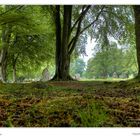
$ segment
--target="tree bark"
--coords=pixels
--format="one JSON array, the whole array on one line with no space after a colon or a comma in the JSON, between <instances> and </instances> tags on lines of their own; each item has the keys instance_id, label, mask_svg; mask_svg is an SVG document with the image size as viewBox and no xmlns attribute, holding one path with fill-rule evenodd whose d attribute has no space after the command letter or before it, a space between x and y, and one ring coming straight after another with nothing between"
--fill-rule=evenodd
<instances>
[{"instance_id":1,"label":"tree bark","mask_svg":"<svg viewBox=\"0 0 140 140\"><path fill-rule=\"evenodd\" d=\"M11 33L10 28L8 25L5 25L2 30L2 40L1 38L2 42L2 48L0 52L0 77L2 82L6 82L7 78L7 73L6 75L7 67L7 62L8 54L9 42Z\"/></svg>"},{"instance_id":2,"label":"tree bark","mask_svg":"<svg viewBox=\"0 0 140 140\"><path fill-rule=\"evenodd\" d=\"M55 26L56 30L55 28L56 33L55 31L56 37L56 45L55 60L55 64L56 62L55 67L56 65L55 71L55 75L52 80L59 80L59 77L61 77L61 63L62 57L61 59L62 55L61 57L62 53L61 55L62 51L61 44L61 28L60 13L60 7L61 6L57 5L54 12L55 24Z\"/></svg>"},{"instance_id":3,"label":"tree bark","mask_svg":"<svg viewBox=\"0 0 140 140\"><path fill-rule=\"evenodd\" d=\"M6 76L7 62L7 48L2 48L0 56L1 57L0 62L0 77L2 82L6 82Z\"/></svg>"},{"instance_id":4,"label":"tree bark","mask_svg":"<svg viewBox=\"0 0 140 140\"><path fill-rule=\"evenodd\" d=\"M138 76L137 74L136 78L140 79L140 6L138 5L134 6L133 5L134 10L135 20L135 28L136 42L136 47L137 55L138 69Z\"/></svg>"},{"instance_id":5,"label":"tree bark","mask_svg":"<svg viewBox=\"0 0 140 140\"><path fill-rule=\"evenodd\" d=\"M72 6L68 5L70 6L64 6L64 11L63 22L63 26L61 29L60 12L60 6L56 6L55 18L56 34L56 59L55 57L56 66L55 75L52 80L64 80L62 81L68 80L72 80L72 79L69 74L70 64L70 56L68 50L68 45L70 37L71 23Z\"/></svg>"},{"instance_id":6,"label":"tree bark","mask_svg":"<svg viewBox=\"0 0 140 140\"><path fill-rule=\"evenodd\" d=\"M71 26L72 18L72 5L64 5L63 8L64 11L63 16L60 16L60 5L56 5L58 6L55 6L55 11L53 8L55 22L56 34L56 53L55 57L56 67L55 74L52 80L60 80L64 81L69 80L74 80L70 75L69 73L70 69L70 58L76 45L76 44L81 32L81 24L83 19L90 8L92 6L83 6L81 13L80 15L79 13L79 17L73 25L74 26ZM76 32L72 35L73 31L74 28ZM61 21L62 20L60 17L63 17L63 22L62 24ZM94 22L93 23L89 25L86 29L90 27Z\"/></svg>"}]
</instances>

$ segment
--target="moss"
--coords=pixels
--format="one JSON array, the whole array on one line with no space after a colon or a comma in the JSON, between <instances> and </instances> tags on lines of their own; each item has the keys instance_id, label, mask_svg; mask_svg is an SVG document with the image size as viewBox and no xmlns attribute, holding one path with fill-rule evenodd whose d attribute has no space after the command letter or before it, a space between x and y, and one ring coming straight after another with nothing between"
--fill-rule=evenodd
<instances>
[{"instance_id":1,"label":"moss","mask_svg":"<svg viewBox=\"0 0 140 140\"><path fill-rule=\"evenodd\" d=\"M140 93L140 86L139 82L130 80L131 81L119 82L109 82L97 81L91 82L85 81L79 82L75 81L67 82L48 82L42 83L42 82L23 84L4 84L0 83L0 126L3 127L84 127L120 127L124 126L127 127L134 126L138 127L137 119L140 118L140 104L139 106L140 100L139 101Z\"/></svg>"}]
</instances>

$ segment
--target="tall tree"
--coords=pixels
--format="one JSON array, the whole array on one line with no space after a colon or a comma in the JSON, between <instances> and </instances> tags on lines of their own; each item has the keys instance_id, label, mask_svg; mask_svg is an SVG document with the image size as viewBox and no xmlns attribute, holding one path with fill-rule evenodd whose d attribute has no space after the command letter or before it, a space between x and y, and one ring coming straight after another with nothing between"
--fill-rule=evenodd
<instances>
[{"instance_id":1,"label":"tall tree","mask_svg":"<svg viewBox=\"0 0 140 140\"><path fill-rule=\"evenodd\" d=\"M94 55L93 57L89 59L87 66L86 73L87 78L94 78L92 77L99 78L106 78L110 77L110 78L114 77L121 78L125 78L136 74L137 72L137 66L135 60L135 48L131 46L132 47L128 47L128 46L123 48L118 47L116 43L115 42L111 42L113 43L109 46L104 47L102 50L101 50L99 46L97 45L95 49L96 49L96 54L94 51ZM97 50L98 48L98 52Z\"/></svg>"},{"instance_id":2,"label":"tall tree","mask_svg":"<svg viewBox=\"0 0 140 140\"><path fill-rule=\"evenodd\" d=\"M1 80L5 82L6 80L6 76L7 62L8 51L10 38L11 34L11 27L8 25L7 25L3 27L2 32L2 49L0 51L0 74Z\"/></svg>"},{"instance_id":3,"label":"tall tree","mask_svg":"<svg viewBox=\"0 0 140 140\"><path fill-rule=\"evenodd\" d=\"M69 76L70 64L70 58L75 48L80 35L84 32L95 23L98 19L104 7L103 5L97 12L97 14L95 18L91 22L86 24L86 26L84 26L84 23L82 23L86 15L90 9L91 7L90 5L86 6L85 5L81 6L80 5L80 9L78 9L78 17L74 22L73 19L73 14L72 9L73 11L73 6L71 5L65 5L61 7L60 5L57 5L53 7L52 8L54 12L54 15L56 31L56 66L55 75L53 78L53 80L68 80L72 79L70 75ZM63 11L63 15L61 17L61 11ZM63 22L61 21L62 19L63 21Z\"/></svg>"},{"instance_id":4,"label":"tall tree","mask_svg":"<svg viewBox=\"0 0 140 140\"><path fill-rule=\"evenodd\" d=\"M0 55L0 80L3 80L1 81L6 82L6 77L7 75L6 76L7 65L8 53L10 40L11 38L12 28L15 24L19 22L23 22L25 20L22 14L20 15L15 14L15 11L20 9L23 6L12 6L6 5L5 7L4 5L1 15L0 22L1 28L2 26L1 42L2 46L1 44Z\"/></svg>"},{"instance_id":5,"label":"tall tree","mask_svg":"<svg viewBox=\"0 0 140 140\"><path fill-rule=\"evenodd\" d=\"M140 6L139 5L135 5L134 7L133 5L134 10L135 20L135 29L136 43L137 56L138 68L138 74L136 78L138 78L139 80L140 76Z\"/></svg>"},{"instance_id":6,"label":"tall tree","mask_svg":"<svg viewBox=\"0 0 140 140\"><path fill-rule=\"evenodd\" d=\"M38 69L37 66L39 67L42 62L43 64L45 60L49 60L54 57L52 54L54 52L53 49L54 44L53 29L49 30L48 22L48 18L42 11L42 10L41 6L2 6L4 7L0 7L2 10L0 8L0 25L2 28L2 32L0 32L1 37L0 54L0 76L2 81L6 83L7 68L8 66L8 75L12 74L11 73L11 68L13 71L13 81L16 81L16 76L17 70L21 69L22 66L26 67L26 70L29 70L32 66L32 70L36 71ZM24 71L25 73L25 69L20 71Z\"/></svg>"},{"instance_id":7,"label":"tall tree","mask_svg":"<svg viewBox=\"0 0 140 140\"><path fill-rule=\"evenodd\" d=\"M9 59L8 58L9 67L8 65L9 79L11 76L10 68L11 69L13 70L13 82L15 82L18 77L19 76L23 75L25 78L28 72L30 75L26 77L28 78L32 77L33 73L34 73L42 70L42 65L45 63L49 64L52 60L54 57L54 36L53 29L49 30L50 27L45 23L48 22L49 17L42 12L42 10L41 6L25 6L22 10L22 12L30 17L30 22L27 26L26 28L17 25L12 28L12 38L10 42ZM40 76L41 74L41 72L40 72ZM31 14L34 13L33 15ZM32 75L31 73L32 70Z\"/></svg>"},{"instance_id":8,"label":"tall tree","mask_svg":"<svg viewBox=\"0 0 140 140\"><path fill-rule=\"evenodd\" d=\"M70 61L70 56L68 52L68 44L70 37L71 23L72 7L73 6L64 6L63 25L63 27L61 27L62 25L61 26L60 11L60 6L57 5L55 8L55 10L56 10L54 14L55 16L56 35L56 68L55 75L53 79L58 80L65 80L70 79L69 73ZM60 29L62 28L63 30Z\"/></svg>"}]
</instances>

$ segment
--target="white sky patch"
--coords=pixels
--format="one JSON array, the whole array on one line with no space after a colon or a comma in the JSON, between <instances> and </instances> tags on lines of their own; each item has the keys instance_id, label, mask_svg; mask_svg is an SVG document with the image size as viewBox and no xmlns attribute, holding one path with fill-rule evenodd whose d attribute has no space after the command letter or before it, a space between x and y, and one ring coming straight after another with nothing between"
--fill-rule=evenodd
<instances>
[{"instance_id":1,"label":"white sky patch","mask_svg":"<svg viewBox=\"0 0 140 140\"><path fill-rule=\"evenodd\" d=\"M93 57L94 48L96 44L95 39L90 39L92 38L88 37L86 48L86 52L87 56L85 56L81 55L80 58L82 58L86 64L87 65L88 60L92 57ZM117 41L118 40L114 40L116 39L110 37L110 38L113 42L117 43L117 47L120 48L121 48L123 47L119 45Z\"/></svg>"},{"instance_id":2,"label":"white sky patch","mask_svg":"<svg viewBox=\"0 0 140 140\"><path fill-rule=\"evenodd\" d=\"M92 56L94 47L96 45L95 40L92 39L92 41L90 37L88 37L86 49L86 52L87 56L82 56L81 54L81 58L86 62L87 65L87 62L93 55Z\"/></svg>"}]
</instances>

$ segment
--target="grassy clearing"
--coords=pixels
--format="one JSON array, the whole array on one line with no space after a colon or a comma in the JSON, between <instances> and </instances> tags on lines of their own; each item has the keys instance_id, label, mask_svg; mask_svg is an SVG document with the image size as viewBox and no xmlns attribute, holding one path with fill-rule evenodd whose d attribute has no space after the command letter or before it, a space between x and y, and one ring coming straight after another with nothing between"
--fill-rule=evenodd
<instances>
[{"instance_id":1,"label":"grassy clearing","mask_svg":"<svg viewBox=\"0 0 140 140\"><path fill-rule=\"evenodd\" d=\"M113 82L109 81L92 81L94 82L85 81L75 82L77 81L69 82L55 82L41 83L15 84L0 84L0 126L3 127L140 127L140 85L139 81L130 80L132 81Z\"/></svg>"}]
</instances>

